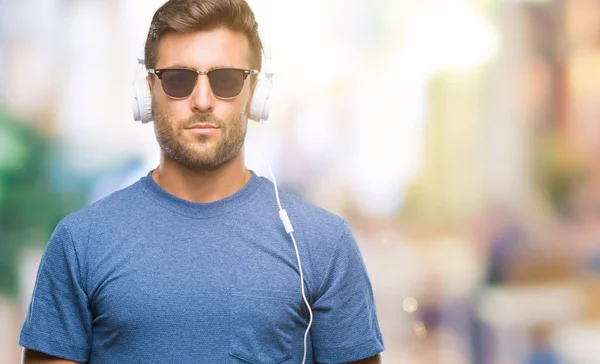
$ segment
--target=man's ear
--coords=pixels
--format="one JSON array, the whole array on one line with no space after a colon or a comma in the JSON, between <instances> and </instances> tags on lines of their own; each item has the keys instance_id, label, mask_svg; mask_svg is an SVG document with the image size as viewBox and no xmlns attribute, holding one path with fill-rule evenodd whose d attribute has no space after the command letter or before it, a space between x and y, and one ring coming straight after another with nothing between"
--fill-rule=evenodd
<instances>
[{"instance_id":1,"label":"man's ear","mask_svg":"<svg viewBox=\"0 0 600 364\"><path fill-rule=\"evenodd\" d=\"M256 87L258 83L258 80L255 79L251 81L251 86L249 92L249 96L247 104L248 109L250 107L253 99Z\"/></svg>"},{"instance_id":2,"label":"man's ear","mask_svg":"<svg viewBox=\"0 0 600 364\"><path fill-rule=\"evenodd\" d=\"M153 79L149 73L146 77L147 82L150 89L150 92L152 92L153 84Z\"/></svg>"},{"instance_id":3,"label":"man's ear","mask_svg":"<svg viewBox=\"0 0 600 364\"><path fill-rule=\"evenodd\" d=\"M251 80L251 96L253 95L256 87L258 83L258 79L257 77L253 77Z\"/></svg>"}]
</instances>

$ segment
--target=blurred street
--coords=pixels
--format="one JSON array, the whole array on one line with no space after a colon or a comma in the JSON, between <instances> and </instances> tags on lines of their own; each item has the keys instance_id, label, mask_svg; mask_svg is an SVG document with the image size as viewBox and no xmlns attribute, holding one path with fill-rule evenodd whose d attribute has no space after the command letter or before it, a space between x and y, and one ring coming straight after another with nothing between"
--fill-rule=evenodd
<instances>
[{"instance_id":1,"label":"blurred street","mask_svg":"<svg viewBox=\"0 0 600 364\"><path fill-rule=\"evenodd\" d=\"M360 245L372 282L386 350L382 361L387 364L600 364L600 69L600 0L248 0L265 32L275 72L274 103L263 141L280 186L347 219ZM138 180L157 165L159 155L152 125L135 124L131 112L131 84L150 19L162 0L87 1L83 0L0 0L0 285L0 363L19 363L18 337L31 297L41 254L58 221L70 213ZM247 165L259 175L270 175L262 159L260 125L249 124L246 148Z\"/></svg>"}]
</instances>

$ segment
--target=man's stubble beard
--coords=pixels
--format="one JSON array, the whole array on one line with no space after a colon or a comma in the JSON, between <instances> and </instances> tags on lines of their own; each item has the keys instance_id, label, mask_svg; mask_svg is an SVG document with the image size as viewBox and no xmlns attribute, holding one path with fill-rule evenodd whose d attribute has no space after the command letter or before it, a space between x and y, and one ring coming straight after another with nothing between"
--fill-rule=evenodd
<instances>
[{"instance_id":1,"label":"man's stubble beard","mask_svg":"<svg viewBox=\"0 0 600 364\"><path fill-rule=\"evenodd\" d=\"M228 163L239 154L243 147L247 129L247 119L241 115L237 117L228 124L211 113L199 114L193 114L188 118L176 124L177 130L173 129L168 117L164 115L153 100L152 106L155 134L159 145L165 156L189 169L197 171L213 171ZM213 136L207 135L196 135L194 145L190 144L183 140L182 134L185 128L198 123L208 123L219 127L220 137L214 146L210 148L206 145ZM202 150L194 147L203 145ZM243 115L247 114L245 109Z\"/></svg>"}]
</instances>

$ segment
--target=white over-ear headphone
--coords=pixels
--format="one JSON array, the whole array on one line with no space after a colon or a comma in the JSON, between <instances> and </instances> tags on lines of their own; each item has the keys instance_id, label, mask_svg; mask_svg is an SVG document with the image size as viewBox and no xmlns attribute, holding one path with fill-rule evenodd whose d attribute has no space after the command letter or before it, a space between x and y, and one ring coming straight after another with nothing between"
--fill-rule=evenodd
<instances>
[{"instance_id":1,"label":"white over-ear headphone","mask_svg":"<svg viewBox=\"0 0 600 364\"><path fill-rule=\"evenodd\" d=\"M265 37L261 36L261 42L263 42L263 63L261 73L257 76L258 78L250 105L249 118L257 122L261 123L267 120L269 116L271 107L270 101L274 73L269 68L271 64L270 60L271 54L269 46L265 41ZM138 69L136 73L136 77L133 82L133 93L132 108L134 120L144 123L152 122L152 109L151 111L152 99L150 89L146 79L147 72L140 73L141 69L145 71L144 60L143 56L137 60L138 62Z\"/></svg>"}]
</instances>

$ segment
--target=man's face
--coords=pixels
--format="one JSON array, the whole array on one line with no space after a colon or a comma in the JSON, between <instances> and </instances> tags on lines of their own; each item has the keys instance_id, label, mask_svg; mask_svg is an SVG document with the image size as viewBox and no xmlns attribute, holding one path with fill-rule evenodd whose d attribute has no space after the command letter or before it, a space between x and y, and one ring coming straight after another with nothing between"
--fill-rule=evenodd
<instances>
[{"instance_id":1,"label":"man's face","mask_svg":"<svg viewBox=\"0 0 600 364\"><path fill-rule=\"evenodd\" d=\"M196 85L191 95L184 99L171 99L164 92L160 80L155 76L150 79L152 98L152 110L157 141L165 156L188 168L195 170L215 170L230 161L239 154L243 146L247 127L247 109L251 94L249 79L246 79L242 92L235 98L226 100L215 97L210 87L207 75L199 75ZM160 41L156 69L169 68L190 68L201 71L224 67L249 69L249 42L243 33L235 32L222 28L209 31L201 31L181 34L173 33L166 34Z\"/></svg>"}]
</instances>

